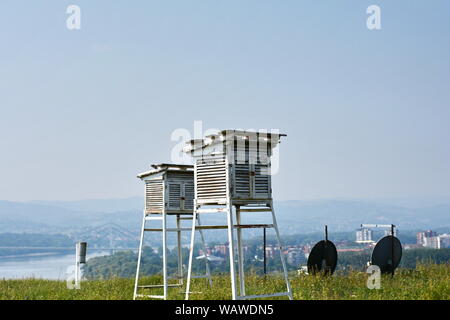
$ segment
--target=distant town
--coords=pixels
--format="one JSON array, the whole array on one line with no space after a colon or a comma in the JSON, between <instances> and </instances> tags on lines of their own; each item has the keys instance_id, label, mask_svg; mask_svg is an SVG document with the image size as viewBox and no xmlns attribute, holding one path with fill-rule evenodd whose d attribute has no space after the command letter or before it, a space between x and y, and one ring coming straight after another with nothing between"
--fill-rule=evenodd
<instances>
[{"instance_id":1,"label":"distant town","mask_svg":"<svg viewBox=\"0 0 450 320\"><path fill-rule=\"evenodd\" d=\"M404 244L404 249L417 248L429 248L433 249L450 248L450 235L445 233L443 234L438 234L437 232L430 230L425 231L421 231L416 233L416 239L417 239L415 244ZM356 231L356 243L367 244L374 244L375 242L373 239L373 231L369 228L361 228ZM395 229L394 235L397 236L399 230ZM389 235L390 233L387 229L384 235Z\"/></svg>"},{"instance_id":2,"label":"distant town","mask_svg":"<svg viewBox=\"0 0 450 320\"><path fill-rule=\"evenodd\" d=\"M369 228L358 228L355 233L355 241L343 240L334 242L338 252L362 252L373 248L376 244L373 230ZM421 248L438 249L450 248L450 235L445 233L441 234L431 230L421 231L416 233L416 243L403 243L404 250ZM284 253L287 259L288 264L293 265L299 265L305 262L312 248L313 243L289 245L284 246ZM221 243L206 247L207 255L211 261L221 262L227 259L228 255L228 243ZM244 254L251 257L256 261L263 261L263 246L259 245L254 248L250 246L243 246ZM279 254L279 247L270 243L265 249L265 253L266 259L272 259ZM202 249L198 249L198 254L197 259L202 259L205 255ZM390 230L384 230L384 236L391 235ZM393 235L398 236L399 231L396 228Z\"/></svg>"}]
</instances>

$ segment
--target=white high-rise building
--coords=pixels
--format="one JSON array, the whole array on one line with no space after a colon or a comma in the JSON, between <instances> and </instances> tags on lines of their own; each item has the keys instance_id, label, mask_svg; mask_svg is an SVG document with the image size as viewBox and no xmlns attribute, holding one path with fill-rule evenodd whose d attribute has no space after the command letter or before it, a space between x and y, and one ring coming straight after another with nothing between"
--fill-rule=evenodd
<instances>
[{"instance_id":1,"label":"white high-rise building","mask_svg":"<svg viewBox=\"0 0 450 320\"><path fill-rule=\"evenodd\" d=\"M371 229L365 228L361 228L356 230L356 242L359 243L372 243L373 241L373 232Z\"/></svg>"},{"instance_id":2,"label":"white high-rise building","mask_svg":"<svg viewBox=\"0 0 450 320\"><path fill-rule=\"evenodd\" d=\"M425 237L423 246L429 248L436 249L440 249L441 247L441 240L439 236L433 236L431 237Z\"/></svg>"},{"instance_id":3,"label":"white high-rise building","mask_svg":"<svg viewBox=\"0 0 450 320\"><path fill-rule=\"evenodd\" d=\"M431 230L427 230L427 231L418 232L417 235L417 244L420 245L425 246L425 238L433 237L437 236L436 232L435 232Z\"/></svg>"},{"instance_id":4,"label":"white high-rise building","mask_svg":"<svg viewBox=\"0 0 450 320\"><path fill-rule=\"evenodd\" d=\"M427 248L438 249L445 248L449 248L450 246L450 235L446 234L443 234L439 235L435 232L431 230L426 230L428 231L418 232L417 235L417 244Z\"/></svg>"}]
</instances>

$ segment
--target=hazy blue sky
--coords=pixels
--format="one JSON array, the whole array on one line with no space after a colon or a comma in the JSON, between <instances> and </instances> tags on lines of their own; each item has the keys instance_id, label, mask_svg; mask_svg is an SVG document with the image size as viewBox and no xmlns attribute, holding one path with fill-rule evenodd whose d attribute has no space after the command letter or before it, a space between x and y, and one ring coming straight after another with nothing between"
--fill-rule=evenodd
<instances>
[{"instance_id":1,"label":"hazy blue sky","mask_svg":"<svg viewBox=\"0 0 450 320\"><path fill-rule=\"evenodd\" d=\"M1 0L0 8L0 200L108 198L142 195L142 186L135 174L146 170L150 164L170 160L170 152L175 143L169 138L175 128L193 129L193 120L203 120L205 128L277 128L288 135L281 145L281 172L273 179L276 199L420 197L450 197L450 1L362 1L307 1L291 0L199 1ZM82 30L69 32L66 27L66 7L71 4L80 5L82 12ZM382 9L382 31L369 31L366 27L366 7L377 3Z\"/></svg>"}]
</instances>

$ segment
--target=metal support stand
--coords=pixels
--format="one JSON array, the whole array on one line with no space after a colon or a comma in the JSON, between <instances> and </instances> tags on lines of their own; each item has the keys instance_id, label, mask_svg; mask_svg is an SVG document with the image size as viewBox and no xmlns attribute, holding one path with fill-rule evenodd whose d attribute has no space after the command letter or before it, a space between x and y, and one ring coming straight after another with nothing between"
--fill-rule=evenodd
<instances>
[{"instance_id":1,"label":"metal support stand","mask_svg":"<svg viewBox=\"0 0 450 320\"><path fill-rule=\"evenodd\" d=\"M242 242L242 228L238 228L237 231L237 237L238 245L237 243L238 255L238 270L239 272L240 296L244 296L246 295L245 290L245 286L244 259L244 254ZM237 225L241 225L241 221L240 206L236 206L236 219Z\"/></svg>"},{"instance_id":2,"label":"metal support stand","mask_svg":"<svg viewBox=\"0 0 450 320\"><path fill-rule=\"evenodd\" d=\"M202 230L200 230L199 233L200 233L202 249L204 253L206 269L206 276L208 279L208 281L211 288L212 286L212 281L211 272L210 268L209 255L207 252L207 247L206 247L204 235ZM197 216L197 221L199 226L201 226L200 216L198 214Z\"/></svg>"},{"instance_id":3,"label":"metal support stand","mask_svg":"<svg viewBox=\"0 0 450 320\"><path fill-rule=\"evenodd\" d=\"M189 296L190 291L190 287L192 275L192 269L194 249L196 227L196 223L198 222L200 228L201 226L200 218L196 210L194 209L193 217L192 222L191 234L190 249L189 258L186 287L185 298L187 300ZM206 268L206 276L196 276L196 278L207 278L210 286L212 287L212 280L208 255L204 237L203 232L199 229L200 236L201 234L202 249L204 253Z\"/></svg>"},{"instance_id":4,"label":"metal support stand","mask_svg":"<svg viewBox=\"0 0 450 320\"><path fill-rule=\"evenodd\" d=\"M191 278L194 245L195 241L195 231L210 229L227 229L228 239L231 284L232 300L240 300L262 298L281 296L286 296L291 300L293 299L291 287L289 282L287 269L279 232L272 201L263 206L247 205L234 205L236 212L236 225L233 221L233 206L230 198L225 208L220 208L200 209L200 206L194 205L194 218L192 223L191 241L189 261L186 291L185 300L189 299L191 283ZM245 283L244 260L244 256L242 236L242 228L263 228L264 232L264 240L266 228L273 228L275 231L282 264L284 277L286 285L286 292L254 295L246 295ZM227 214L227 225L196 226L198 214L207 212L222 212ZM246 225L241 223L241 212L271 212L272 220L272 224L250 224ZM239 280L239 296L237 293L237 281L235 266L235 254L237 250L237 257ZM237 236L237 249L234 237L234 232L235 228Z\"/></svg>"},{"instance_id":5,"label":"metal support stand","mask_svg":"<svg viewBox=\"0 0 450 320\"><path fill-rule=\"evenodd\" d=\"M192 228L183 228L181 224L181 220L188 220L195 219L195 216L183 216L179 214L176 215L176 228L167 228L167 221L168 215L164 212L161 214L146 214L144 210L138 255L137 269L135 279L134 294L133 299L142 298L142 297L168 300L168 288L181 287L184 285L183 267L182 251L181 236L181 231L190 231ZM162 232L163 262L162 270L163 272L163 283L155 285L139 285L140 268L142 257L142 253L144 246L144 240L145 232ZM168 247L167 242L167 232L177 232L177 243L178 267L176 276L177 282L175 283L169 283L170 278L167 272ZM156 289L159 288L163 288L163 295L158 295L140 294L138 289ZM146 222L159 221L162 223L162 228L146 228ZM209 266L209 262L206 258L206 276L212 285L211 275ZM203 248L206 254L206 246L204 242L203 234L201 234Z\"/></svg>"},{"instance_id":6,"label":"metal support stand","mask_svg":"<svg viewBox=\"0 0 450 320\"><path fill-rule=\"evenodd\" d=\"M237 298L236 276L235 267L235 259L234 255L235 253L234 230L232 207L231 205L227 205L227 220L228 234L229 254L230 274L231 278L232 300L236 300Z\"/></svg>"}]
</instances>

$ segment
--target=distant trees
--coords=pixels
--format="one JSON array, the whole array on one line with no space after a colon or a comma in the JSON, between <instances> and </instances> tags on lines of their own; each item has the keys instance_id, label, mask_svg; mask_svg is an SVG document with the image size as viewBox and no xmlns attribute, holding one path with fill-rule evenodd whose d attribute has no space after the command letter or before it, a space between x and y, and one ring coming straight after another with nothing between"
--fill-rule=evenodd
<instances>
[{"instance_id":1,"label":"distant trees","mask_svg":"<svg viewBox=\"0 0 450 320\"><path fill-rule=\"evenodd\" d=\"M65 235L61 234L44 234L22 233L0 233L0 247L72 247L75 242L69 237Z\"/></svg>"},{"instance_id":2,"label":"distant trees","mask_svg":"<svg viewBox=\"0 0 450 320\"><path fill-rule=\"evenodd\" d=\"M66 235L58 234L39 234L17 233L0 233L0 247L10 247L8 248L0 248L0 256L24 255L26 254L48 252L50 251L44 247L55 247L74 248L75 242ZM67 253L67 251L58 250L57 253ZM32 249L37 247L43 248L45 249ZM22 248L27 247L29 248Z\"/></svg>"},{"instance_id":3,"label":"distant trees","mask_svg":"<svg viewBox=\"0 0 450 320\"><path fill-rule=\"evenodd\" d=\"M450 263L450 248L438 249L434 249L421 248L415 249L404 250L402 260L399 267L406 268L415 268L419 264L425 264L434 263L439 264Z\"/></svg>"},{"instance_id":4,"label":"distant trees","mask_svg":"<svg viewBox=\"0 0 450 320\"><path fill-rule=\"evenodd\" d=\"M137 254L131 251L119 252L112 255L90 259L85 267L85 276L89 279L107 279L117 277L129 278L134 276L136 271ZM415 268L417 263L436 263L438 264L450 262L450 249L414 249L410 250L404 250L400 268ZM370 259L371 254L370 250L359 252L343 252L339 253L338 262L338 270L346 271L351 270L364 271L367 267L367 263ZM161 249L155 250L149 247L145 247L143 252L141 268L141 275L149 275L161 274L162 270ZM262 274L263 265L260 259L254 259L253 254L259 250L255 246L249 247L245 265L246 272L250 272L256 274ZM168 267L168 275L177 273L177 256L176 249L169 250ZM229 263L226 256L224 261L220 263L211 263L211 269L214 274L229 273ZM204 274L205 270L204 259L199 260L194 259L193 268L193 274ZM278 270L282 270L280 259L268 259L268 271ZM183 248L183 263L186 271L189 252L187 248ZM297 270L301 266L295 265L290 265L289 270Z\"/></svg>"}]
</instances>

